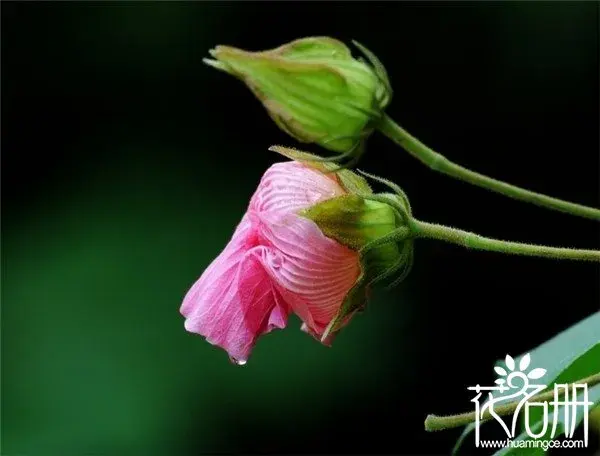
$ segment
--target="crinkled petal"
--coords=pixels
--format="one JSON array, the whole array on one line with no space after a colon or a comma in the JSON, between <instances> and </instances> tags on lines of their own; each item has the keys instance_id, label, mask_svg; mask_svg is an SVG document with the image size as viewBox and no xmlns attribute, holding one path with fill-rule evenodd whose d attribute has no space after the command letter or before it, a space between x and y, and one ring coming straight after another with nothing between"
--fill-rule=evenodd
<instances>
[{"instance_id":1,"label":"crinkled petal","mask_svg":"<svg viewBox=\"0 0 600 456\"><path fill-rule=\"evenodd\" d=\"M181 314L185 317L191 311L200 293L217 286L217 280L224 275L231 277L243 254L256 244L256 234L249 217L246 213L237 227L231 239L225 248L221 253L205 270L201 277L198 279L187 293L180 310Z\"/></svg>"},{"instance_id":2,"label":"crinkled petal","mask_svg":"<svg viewBox=\"0 0 600 456\"><path fill-rule=\"evenodd\" d=\"M249 208L229 243L188 292L181 307L181 312L186 318L185 326L188 331L203 335L209 342L225 349L231 357L240 361L247 360L259 336L277 328L286 327L288 312L293 311L304 321L307 332L318 338L336 314L346 295L357 279L360 270L358 254L324 235L315 223L298 215L298 211L319 202L345 194L334 174L326 175L297 161L274 164L265 174L250 203Z\"/></svg>"},{"instance_id":3,"label":"crinkled petal","mask_svg":"<svg viewBox=\"0 0 600 456\"><path fill-rule=\"evenodd\" d=\"M250 201L250 210L257 212L267 212L286 213L297 212L318 202L345 194L345 192L337 181L334 174L324 174L299 162L292 161L275 164L269 168L262 178L258 188Z\"/></svg>"},{"instance_id":4,"label":"crinkled petal","mask_svg":"<svg viewBox=\"0 0 600 456\"><path fill-rule=\"evenodd\" d=\"M257 228L261 245L266 245L281 254L277 264L270 264L268 269L271 276L278 285L283 297L296 314L304 321L312 332L320 335L338 311L346 295L357 279L360 272L358 253L325 236L313 221L294 214L263 213L250 215L259 221Z\"/></svg>"},{"instance_id":5,"label":"crinkled petal","mask_svg":"<svg viewBox=\"0 0 600 456\"><path fill-rule=\"evenodd\" d=\"M186 330L204 336L207 341L226 350L231 357L239 361L246 361L259 336L277 328L285 328L289 308L281 298L266 269L268 265L276 262L275 254L265 247L257 246L244 250L234 238L225 250L206 271L186 295L180 312L186 317L185 326Z\"/></svg>"}]
</instances>

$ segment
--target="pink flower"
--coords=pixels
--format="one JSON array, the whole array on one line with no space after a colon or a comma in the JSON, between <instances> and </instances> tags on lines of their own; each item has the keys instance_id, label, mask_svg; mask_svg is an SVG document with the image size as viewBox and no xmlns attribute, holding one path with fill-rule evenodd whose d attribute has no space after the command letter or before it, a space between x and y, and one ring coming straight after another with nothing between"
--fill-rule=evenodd
<instances>
[{"instance_id":1,"label":"pink flower","mask_svg":"<svg viewBox=\"0 0 600 456\"><path fill-rule=\"evenodd\" d=\"M184 317L186 330L204 336L207 341L224 349L235 362L241 364L246 361L259 336L286 326L288 314L293 311L303 322L302 329L319 339L338 311L346 295L359 276L360 268L358 253L326 236L314 222L298 215L299 211L322 201L346 194L335 174L324 174L299 162L292 161L274 164L266 172L230 242L187 293L180 310Z\"/></svg>"}]
</instances>

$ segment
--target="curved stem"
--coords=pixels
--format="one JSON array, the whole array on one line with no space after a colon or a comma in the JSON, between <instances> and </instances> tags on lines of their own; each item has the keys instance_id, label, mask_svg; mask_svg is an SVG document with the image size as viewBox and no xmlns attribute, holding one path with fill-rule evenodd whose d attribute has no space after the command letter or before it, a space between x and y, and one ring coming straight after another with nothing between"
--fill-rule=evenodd
<instances>
[{"instance_id":1,"label":"curved stem","mask_svg":"<svg viewBox=\"0 0 600 456\"><path fill-rule=\"evenodd\" d=\"M600 251L594 250L552 247L499 240L485 237L466 231L441 225L424 222L413 219L411 222L413 234L417 237L435 239L463 246L472 249L497 252L507 254L559 259L600 262Z\"/></svg>"},{"instance_id":2,"label":"curved stem","mask_svg":"<svg viewBox=\"0 0 600 456\"><path fill-rule=\"evenodd\" d=\"M425 427L426 431L436 431L464 426L473 422L476 420L476 412L466 412L461 414L445 416L427 415L425 422ZM515 412L521 401L517 401L500 405L494 408L494 412L499 416L511 415ZM569 386L569 390L575 384L580 385L585 383L590 387L600 383L600 373L598 373L577 381ZM554 390L541 393L528 399L527 402L534 401L539 401L544 402L553 399L555 392ZM481 422L491 419L490 408L484 412L480 418Z\"/></svg>"},{"instance_id":3,"label":"curved stem","mask_svg":"<svg viewBox=\"0 0 600 456\"><path fill-rule=\"evenodd\" d=\"M562 200L527 190L521 188L472 171L452 162L440 154L432 150L410 134L385 114L377 126L380 131L430 168L455 178L480 187L488 189L512 198L554 210L594 220L600 221L600 210L598 209Z\"/></svg>"}]
</instances>

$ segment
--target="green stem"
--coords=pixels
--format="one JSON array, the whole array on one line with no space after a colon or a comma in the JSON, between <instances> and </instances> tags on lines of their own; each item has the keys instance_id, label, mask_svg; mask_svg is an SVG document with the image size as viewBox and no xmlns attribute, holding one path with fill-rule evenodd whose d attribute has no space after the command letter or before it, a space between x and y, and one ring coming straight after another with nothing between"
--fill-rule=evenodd
<instances>
[{"instance_id":1,"label":"green stem","mask_svg":"<svg viewBox=\"0 0 600 456\"><path fill-rule=\"evenodd\" d=\"M497 252L507 254L559 259L600 262L600 251L580 249L552 247L540 245L527 244L488 238L473 233L458 229L416 220L412 218L411 227L413 234L417 237L435 239L463 246L472 249Z\"/></svg>"},{"instance_id":2,"label":"green stem","mask_svg":"<svg viewBox=\"0 0 600 456\"><path fill-rule=\"evenodd\" d=\"M512 198L547 208L582 217L600 221L600 210L598 209L562 200L527 190L518 187L492 178L467 169L450 161L442 155L432 150L410 134L385 114L377 126L380 131L430 168L455 178L480 187L488 189Z\"/></svg>"},{"instance_id":3,"label":"green stem","mask_svg":"<svg viewBox=\"0 0 600 456\"><path fill-rule=\"evenodd\" d=\"M476 412L468 412L455 415L445 416L427 415L425 422L425 431L436 431L454 428L464 426L474 422L476 419ZM513 414L521 402L519 401L509 403L500 405L494 408L494 412L499 416L509 415ZM590 387L600 383L600 372L589 377L584 378L569 385L569 390L575 384L580 385L585 383ZM544 402L554 398L554 390L541 393L528 399L527 402L536 401ZM481 422L491 419L490 409L487 409L482 415L480 419Z\"/></svg>"}]
</instances>

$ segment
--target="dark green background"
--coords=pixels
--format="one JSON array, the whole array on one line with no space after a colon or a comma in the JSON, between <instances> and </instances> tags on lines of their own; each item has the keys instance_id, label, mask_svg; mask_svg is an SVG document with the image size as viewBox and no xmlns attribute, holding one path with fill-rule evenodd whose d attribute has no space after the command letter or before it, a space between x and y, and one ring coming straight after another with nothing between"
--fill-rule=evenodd
<instances>
[{"instance_id":1,"label":"dark green background","mask_svg":"<svg viewBox=\"0 0 600 456\"><path fill-rule=\"evenodd\" d=\"M261 339L249 364L241 369L229 363L224 353L184 330L178 310L184 293L227 242L265 168L281 158L266 150L270 144L298 145L278 130L242 83L201 64L212 45L227 44L254 50L269 48L304 35L331 35L346 41L357 39L374 51L386 65L396 92L388 113L425 142L461 164L530 189L599 207L598 100L598 6L597 2L449 3L182 3L2 2L2 455L185 455L232 452L448 453L459 431L425 434L422 424L426 413L449 413L471 409L469 385L492 382L492 362L508 353L519 355L599 308L598 266L472 252L426 240L417 244L415 268L406 282L392 292L378 292L367 312L354 320L329 350L299 331L299 320L292 318L287 329ZM597 224L515 202L432 173L380 135L373 136L360 167L403 185L419 218L458 226L490 236L538 243L600 248Z\"/></svg>"}]
</instances>

